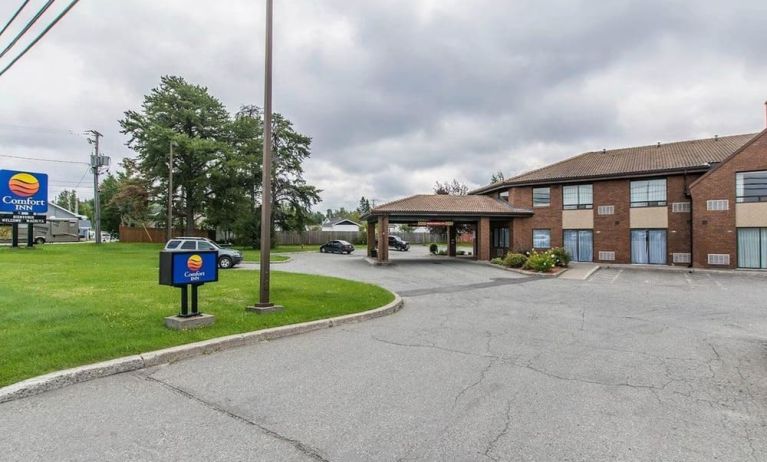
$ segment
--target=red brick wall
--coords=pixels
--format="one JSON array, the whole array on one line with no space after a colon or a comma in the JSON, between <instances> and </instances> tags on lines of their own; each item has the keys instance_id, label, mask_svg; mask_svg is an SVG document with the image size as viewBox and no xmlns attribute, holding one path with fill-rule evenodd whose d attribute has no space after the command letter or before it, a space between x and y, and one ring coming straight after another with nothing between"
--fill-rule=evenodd
<instances>
[{"instance_id":1,"label":"red brick wall","mask_svg":"<svg viewBox=\"0 0 767 462\"><path fill-rule=\"evenodd\" d=\"M593 181L594 203L594 261L599 262L599 251L615 251L615 259L613 263L631 263L630 232L630 179ZM529 250L532 246L532 229L551 229L552 246L563 246L562 215L562 190L560 185L551 186L551 206L546 208L533 208L535 215L529 218L518 218L513 221L512 244L512 251ZM676 202L690 202L685 193L685 188L701 175L688 176L686 182L683 175L667 176L668 223L668 263L672 262L672 253L690 252L690 213L672 213L671 203ZM511 190L509 197L512 204L517 207L532 208L532 187L518 187ZM614 215L598 215L599 205L613 205Z\"/></svg>"},{"instance_id":2,"label":"red brick wall","mask_svg":"<svg viewBox=\"0 0 767 462\"><path fill-rule=\"evenodd\" d=\"M709 266L707 254L730 254L730 268L737 268L737 238L735 217L736 177L737 172L757 170L767 170L767 132L763 132L742 151L736 154L690 188L693 199L693 266L723 268L719 265ZM724 199L728 200L729 211L707 211L707 200Z\"/></svg>"},{"instance_id":3,"label":"red brick wall","mask_svg":"<svg viewBox=\"0 0 767 462\"><path fill-rule=\"evenodd\" d=\"M516 207L533 209L534 216L527 218L518 218L513 220L512 239L512 251L526 251L532 249L532 229L550 229L552 247L559 247L563 246L562 219L562 194L561 185L550 186L550 207L532 207L532 187L520 187L512 188L509 197L510 202Z\"/></svg>"},{"instance_id":4,"label":"red brick wall","mask_svg":"<svg viewBox=\"0 0 767 462\"><path fill-rule=\"evenodd\" d=\"M630 195L629 180L607 180L593 183L594 203L594 261L599 263L599 251L615 251L615 260L610 263L630 263L630 230L629 225ZM598 215L598 206L610 205L614 206L614 215Z\"/></svg>"},{"instance_id":5,"label":"red brick wall","mask_svg":"<svg viewBox=\"0 0 767 462\"><path fill-rule=\"evenodd\" d=\"M695 175L688 175L686 180L684 176L673 176L667 177L668 228L667 237L667 258L668 264L673 265L673 253L690 253L691 213L679 212L674 213L672 204L675 202L689 202L692 200L684 193L690 184L700 177L700 173ZM677 263L676 266L689 266L689 263Z\"/></svg>"}]
</instances>

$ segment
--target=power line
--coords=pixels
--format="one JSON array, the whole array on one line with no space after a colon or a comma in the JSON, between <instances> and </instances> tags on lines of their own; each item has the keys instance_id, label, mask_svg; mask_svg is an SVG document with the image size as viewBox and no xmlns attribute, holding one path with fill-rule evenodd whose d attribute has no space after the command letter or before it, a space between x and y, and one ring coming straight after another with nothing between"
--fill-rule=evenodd
<instances>
[{"instance_id":1,"label":"power line","mask_svg":"<svg viewBox=\"0 0 767 462\"><path fill-rule=\"evenodd\" d=\"M37 158L20 156L8 155L0 154L0 157L20 159L29 160L49 162L63 163L76 164L81 164L90 165L89 163L85 162L71 161L65 160L51 159Z\"/></svg>"},{"instance_id":2,"label":"power line","mask_svg":"<svg viewBox=\"0 0 767 462\"><path fill-rule=\"evenodd\" d=\"M31 0L25 0L15 13L12 16L6 24L0 31L0 37L6 31L11 24L17 17L26 6L29 2Z\"/></svg>"},{"instance_id":3,"label":"power line","mask_svg":"<svg viewBox=\"0 0 767 462\"><path fill-rule=\"evenodd\" d=\"M51 6L55 0L48 0L38 11L27 23L24 27L15 37L10 43L0 54L0 58L2 58L21 38L37 21L47 10Z\"/></svg>"},{"instance_id":4,"label":"power line","mask_svg":"<svg viewBox=\"0 0 767 462\"><path fill-rule=\"evenodd\" d=\"M48 31L56 25L58 21L66 15L80 0L73 0L37 37L15 58L0 72L0 77L6 72L23 56L41 39L46 35Z\"/></svg>"}]
</instances>

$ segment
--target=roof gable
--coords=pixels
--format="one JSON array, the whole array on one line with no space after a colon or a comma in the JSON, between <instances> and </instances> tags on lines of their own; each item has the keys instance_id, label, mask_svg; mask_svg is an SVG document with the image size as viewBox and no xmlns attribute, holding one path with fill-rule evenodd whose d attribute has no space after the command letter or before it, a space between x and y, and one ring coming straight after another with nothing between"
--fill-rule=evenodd
<instances>
[{"instance_id":1,"label":"roof gable","mask_svg":"<svg viewBox=\"0 0 767 462\"><path fill-rule=\"evenodd\" d=\"M689 189L691 190L698 184L702 181L706 179L724 165L735 159L744 151L755 142L760 139L767 134L767 129L754 136L751 140L750 140L742 146L731 155L721 162L717 164L707 172L703 175L694 181L690 184Z\"/></svg>"}]
</instances>

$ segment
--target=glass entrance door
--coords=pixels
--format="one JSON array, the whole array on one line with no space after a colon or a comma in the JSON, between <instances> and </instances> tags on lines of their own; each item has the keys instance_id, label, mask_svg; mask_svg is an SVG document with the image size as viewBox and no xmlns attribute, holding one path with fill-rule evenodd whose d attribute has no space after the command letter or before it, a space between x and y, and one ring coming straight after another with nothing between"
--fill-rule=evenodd
<instances>
[{"instance_id":1,"label":"glass entrance door","mask_svg":"<svg viewBox=\"0 0 767 462\"><path fill-rule=\"evenodd\" d=\"M738 228L738 235L737 239L738 245L738 267L742 268L763 269L767 269L767 228Z\"/></svg>"},{"instance_id":2,"label":"glass entrance door","mask_svg":"<svg viewBox=\"0 0 767 462\"><path fill-rule=\"evenodd\" d=\"M631 231L631 249L632 263L637 264L666 264L666 230L658 230L636 229Z\"/></svg>"},{"instance_id":3,"label":"glass entrance door","mask_svg":"<svg viewBox=\"0 0 767 462\"><path fill-rule=\"evenodd\" d=\"M593 261L593 230L564 230L564 247L574 261L589 262Z\"/></svg>"}]
</instances>

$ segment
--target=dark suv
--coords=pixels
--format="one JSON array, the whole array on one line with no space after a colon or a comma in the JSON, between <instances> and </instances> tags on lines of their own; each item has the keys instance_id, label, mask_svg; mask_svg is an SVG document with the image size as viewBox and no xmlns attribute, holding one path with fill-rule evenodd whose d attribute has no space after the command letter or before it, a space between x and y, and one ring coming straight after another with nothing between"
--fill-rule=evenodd
<instances>
[{"instance_id":1,"label":"dark suv","mask_svg":"<svg viewBox=\"0 0 767 462\"><path fill-rule=\"evenodd\" d=\"M388 243L389 247L401 251L408 251L410 246L408 242L403 240L399 236L391 235L388 238Z\"/></svg>"}]
</instances>

